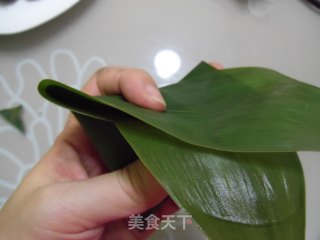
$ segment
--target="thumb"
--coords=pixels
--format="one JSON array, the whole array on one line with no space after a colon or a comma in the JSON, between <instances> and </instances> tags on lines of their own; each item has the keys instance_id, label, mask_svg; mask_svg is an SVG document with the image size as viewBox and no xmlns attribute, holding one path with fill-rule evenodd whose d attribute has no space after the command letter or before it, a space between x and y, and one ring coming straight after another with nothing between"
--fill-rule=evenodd
<instances>
[{"instance_id":1,"label":"thumb","mask_svg":"<svg viewBox=\"0 0 320 240\"><path fill-rule=\"evenodd\" d=\"M129 216L129 215L143 212L159 204L168 195L165 191L142 163L138 160L122 169L106 174L95 177L85 180L70 183L70 184L65 191L63 202L71 202L72 210L74 212L87 223L92 223L91 228L99 226L102 224ZM70 206L70 204L66 204L66 206Z\"/></svg>"},{"instance_id":2,"label":"thumb","mask_svg":"<svg viewBox=\"0 0 320 240\"><path fill-rule=\"evenodd\" d=\"M135 71L124 71L121 76L119 82L119 86L121 94L129 101L139 106L151 109L158 111L164 111L166 107L166 104L158 88L154 82L149 74L142 70L137 70Z\"/></svg>"}]
</instances>

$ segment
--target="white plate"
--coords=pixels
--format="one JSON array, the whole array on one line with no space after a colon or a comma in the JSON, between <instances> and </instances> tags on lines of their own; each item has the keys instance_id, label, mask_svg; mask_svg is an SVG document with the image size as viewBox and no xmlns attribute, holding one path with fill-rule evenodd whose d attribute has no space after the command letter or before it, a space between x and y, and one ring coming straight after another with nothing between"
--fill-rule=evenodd
<instances>
[{"instance_id":1,"label":"white plate","mask_svg":"<svg viewBox=\"0 0 320 240\"><path fill-rule=\"evenodd\" d=\"M36 27L47 22L52 19L58 16L72 7L81 0L21 0L17 0L10 3L0 3L0 35L6 35L20 33Z\"/></svg>"}]
</instances>

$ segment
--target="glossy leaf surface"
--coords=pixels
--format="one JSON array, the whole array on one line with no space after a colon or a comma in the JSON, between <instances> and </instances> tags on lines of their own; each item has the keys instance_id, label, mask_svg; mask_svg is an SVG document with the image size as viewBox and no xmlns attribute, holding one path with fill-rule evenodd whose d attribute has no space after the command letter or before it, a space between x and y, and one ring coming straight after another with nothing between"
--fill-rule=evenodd
<instances>
[{"instance_id":1,"label":"glossy leaf surface","mask_svg":"<svg viewBox=\"0 0 320 240\"><path fill-rule=\"evenodd\" d=\"M43 81L39 87L40 93L49 100L72 110L84 127L108 165L115 169L125 166L139 157L155 176L177 203L191 213L193 217L210 238L229 239L303 239L305 219L304 180L300 163L294 151L303 150L316 150L320 149L319 107L320 93L318 88L302 83L270 70L258 68L244 68L216 71L206 64L202 63L179 83L161 89L167 103L166 113L155 112L132 105L118 96L92 97L59 83L49 80Z\"/></svg>"},{"instance_id":2,"label":"glossy leaf surface","mask_svg":"<svg viewBox=\"0 0 320 240\"><path fill-rule=\"evenodd\" d=\"M191 213L193 217L210 238L227 240L236 239L257 239L261 240L278 239L304 239L305 210L304 187L304 180L300 163L295 153L241 153L221 152L202 148L182 142L154 128L146 127L141 122L135 121L130 122L126 122L117 124L125 137L136 152L138 156L163 185L173 199L181 206Z\"/></svg>"}]
</instances>

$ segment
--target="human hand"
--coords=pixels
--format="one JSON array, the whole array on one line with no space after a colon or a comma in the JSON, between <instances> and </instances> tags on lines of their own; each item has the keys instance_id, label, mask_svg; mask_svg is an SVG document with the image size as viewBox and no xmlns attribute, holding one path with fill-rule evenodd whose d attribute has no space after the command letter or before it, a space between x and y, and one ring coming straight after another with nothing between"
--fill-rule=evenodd
<instances>
[{"instance_id":1,"label":"human hand","mask_svg":"<svg viewBox=\"0 0 320 240\"><path fill-rule=\"evenodd\" d=\"M165 191L139 160L118 171L106 173L106 170L84 131L74 116L70 116L68 122L50 150L36 166L31 170L0 212L0 239L37 239L54 240L68 239L79 240L118 239L145 239L151 234L151 230L142 231L128 230L128 215L142 213L153 207L153 213L159 217L166 214L172 214L177 208ZM129 101L137 105L158 111L162 111L166 108L164 101L152 78L145 72L141 70L124 68L104 68L96 73L84 87L83 91L91 95L121 94Z\"/></svg>"}]
</instances>

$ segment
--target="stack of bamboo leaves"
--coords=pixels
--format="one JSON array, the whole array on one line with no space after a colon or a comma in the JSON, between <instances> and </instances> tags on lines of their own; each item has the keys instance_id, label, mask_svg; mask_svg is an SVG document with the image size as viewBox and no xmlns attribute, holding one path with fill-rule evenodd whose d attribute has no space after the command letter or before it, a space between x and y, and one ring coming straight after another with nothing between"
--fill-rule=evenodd
<instances>
[{"instance_id":1,"label":"stack of bamboo leaves","mask_svg":"<svg viewBox=\"0 0 320 240\"><path fill-rule=\"evenodd\" d=\"M107 96L93 97L52 80L45 80L40 83L39 90L44 97L57 104L68 108L74 113L89 135L109 168L118 169L139 158L163 186L175 202L182 208L189 212L207 236L211 239L231 240L235 239L242 240L254 239L265 240L277 239L282 240L304 240L305 222L305 188L303 172L296 151L320 151L320 89L316 87L297 81L272 70L255 67L227 69L218 71L205 63L201 63L179 83L160 89L167 104L166 112L158 112L138 107L126 101L120 96Z\"/></svg>"}]
</instances>

